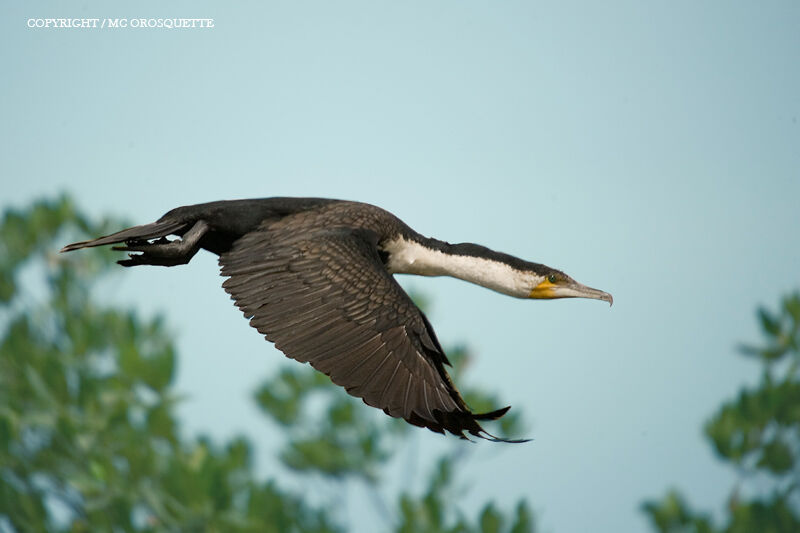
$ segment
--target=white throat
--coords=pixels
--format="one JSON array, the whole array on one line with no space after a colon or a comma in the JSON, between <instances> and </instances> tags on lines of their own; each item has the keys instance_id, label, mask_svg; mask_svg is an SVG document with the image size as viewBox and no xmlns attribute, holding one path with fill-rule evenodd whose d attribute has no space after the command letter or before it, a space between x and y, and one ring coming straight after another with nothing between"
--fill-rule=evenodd
<instances>
[{"instance_id":1,"label":"white throat","mask_svg":"<svg viewBox=\"0 0 800 533\"><path fill-rule=\"evenodd\" d=\"M391 274L400 273L428 276L449 276L465 280L513 297L528 298L532 288L544 279L529 272L524 272L513 268L506 263L481 257L462 255L452 255L426 247L422 244L399 237L384 244L382 249L390 254L387 268Z\"/></svg>"}]
</instances>

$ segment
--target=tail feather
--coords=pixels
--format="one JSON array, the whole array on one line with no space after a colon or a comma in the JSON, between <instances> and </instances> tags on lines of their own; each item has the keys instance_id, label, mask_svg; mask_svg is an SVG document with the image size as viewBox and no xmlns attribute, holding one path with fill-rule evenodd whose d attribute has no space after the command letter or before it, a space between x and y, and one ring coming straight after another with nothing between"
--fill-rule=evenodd
<instances>
[{"instance_id":1,"label":"tail feather","mask_svg":"<svg viewBox=\"0 0 800 533\"><path fill-rule=\"evenodd\" d=\"M94 239L70 244L62 248L60 252L67 252L79 249L132 241L146 240L163 237L172 234L181 235L185 230L189 228L190 224L178 221L160 221L128 228L112 234Z\"/></svg>"},{"instance_id":2,"label":"tail feather","mask_svg":"<svg viewBox=\"0 0 800 533\"><path fill-rule=\"evenodd\" d=\"M508 406L486 413L473 414L473 418L476 420L495 420L500 418L504 415L509 411L511 406Z\"/></svg>"}]
</instances>

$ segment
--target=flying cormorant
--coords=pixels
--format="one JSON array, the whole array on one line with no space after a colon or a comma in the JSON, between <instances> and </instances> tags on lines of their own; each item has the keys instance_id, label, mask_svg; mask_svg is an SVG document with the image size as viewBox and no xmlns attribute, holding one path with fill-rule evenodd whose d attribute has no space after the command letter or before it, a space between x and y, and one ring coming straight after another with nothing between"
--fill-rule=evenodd
<instances>
[{"instance_id":1,"label":"flying cormorant","mask_svg":"<svg viewBox=\"0 0 800 533\"><path fill-rule=\"evenodd\" d=\"M465 432L484 438L494 438L479 425L479 421L498 419L509 407L486 413L473 413L462 398L444 368L449 362L428 320L391 275L399 273L456 277L517 298L547 299L580 297L612 302L611 294L579 284L561 271L469 243L453 244L422 236L392 214L374 205L349 201L309 198L269 198L214 202L175 208L153 223L137 226L101 238L67 245L61 252L102 245L125 243L113 249L132 252L128 258L117 262L123 266L187 264L200 248L218 254L222 275L228 278L222 285L251 324L288 357L310 364L369 405L414 424L441 433L447 431L466 439ZM168 234L181 238L168 241Z\"/></svg>"}]
</instances>

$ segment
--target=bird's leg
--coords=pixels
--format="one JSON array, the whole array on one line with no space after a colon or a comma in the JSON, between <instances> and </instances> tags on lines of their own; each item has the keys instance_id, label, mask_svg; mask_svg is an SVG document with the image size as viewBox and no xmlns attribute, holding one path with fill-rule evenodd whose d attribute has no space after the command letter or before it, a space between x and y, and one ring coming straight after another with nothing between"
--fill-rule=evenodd
<instances>
[{"instance_id":1,"label":"bird's leg","mask_svg":"<svg viewBox=\"0 0 800 533\"><path fill-rule=\"evenodd\" d=\"M126 241L125 246L118 246L111 248L115 250L133 252L142 252L137 254L129 254L129 259L117 261L121 265L127 267L141 265L173 266L188 263L200 248L200 239L208 231L209 227L203 220L199 220L179 240L169 241L164 235L155 241L141 240Z\"/></svg>"}]
</instances>

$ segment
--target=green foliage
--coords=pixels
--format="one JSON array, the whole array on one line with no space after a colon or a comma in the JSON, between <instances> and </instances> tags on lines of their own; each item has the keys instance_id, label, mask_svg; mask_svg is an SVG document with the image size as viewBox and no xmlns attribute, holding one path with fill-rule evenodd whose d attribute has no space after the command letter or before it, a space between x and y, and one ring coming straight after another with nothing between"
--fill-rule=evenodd
<instances>
[{"instance_id":1,"label":"green foliage","mask_svg":"<svg viewBox=\"0 0 800 533\"><path fill-rule=\"evenodd\" d=\"M266 381L256 393L256 400L264 413L282 426L288 437L280 457L286 466L297 472L321 476L339 482L359 480L375 491L379 488L383 469L407 441L410 432L420 431L401 420L393 419L349 396L326 377L307 366L291 364ZM458 452L440 457L427 489L420 497L405 493L397 495L399 519L396 532L486 532L491 531L520 533L533 531L533 517L525 502L519 502L514 517L505 517L490 501L470 524L470 518L461 514L452 493L454 480L452 473L463 460L468 450L464 450L462 441L453 441ZM500 407L493 397L474 389L466 388L463 393L467 403L478 411L490 411ZM452 373L456 381L462 383L462 374L469 361L468 350L459 346L446 350L453 364ZM508 437L520 436L522 428L518 415L506 415L500 427L501 434ZM424 299L414 294L414 300L421 306Z\"/></svg>"},{"instance_id":2,"label":"green foliage","mask_svg":"<svg viewBox=\"0 0 800 533\"><path fill-rule=\"evenodd\" d=\"M690 510L678 494L673 492L659 502L646 502L643 508L659 532L791 532L800 531L800 414L800 376L797 369L800 364L800 293L795 293L784 298L777 314L763 308L758 310L758 318L766 339L762 346L743 346L740 351L762 363L762 379L758 388L741 390L737 398L725 403L705 426L705 432L718 456L734 465L741 478L730 499L726 526L714 526L706 516ZM743 487L757 489L763 494L765 485L771 489L768 496L742 500Z\"/></svg>"},{"instance_id":3,"label":"green foliage","mask_svg":"<svg viewBox=\"0 0 800 533\"><path fill-rule=\"evenodd\" d=\"M446 510L452 506L453 495L453 466L458 460L454 455L441 457L430 479L426 492L418 500L404 493L400 498L401 522L395 531L399 533L414 533L419 532L442 533L515 533L534 532L534 527L530 510L524 501L519 501L513 517L506 517L490 502L484 506L478 517L477 523L473 525L462 515L452 516Z\"/></svg>"},{"instance_id":4,"label":"green foliage","mask_svg":"<svg viewBox=\"0 0 800 533\"><path fill-rule=\"evenodd\" d=\"M114 254L98 248L60 256L55 251L65 242L112 231L121 224L95 224L79 214L69 200L64 198L5 213L0 223L0 531L182 531L325 532L342 530L335 508L308 505L305 498L285 490L278 480L257 480L252 473L252 445L241 436L219 446L204 438L190 439L180 434L172 389L177 355L162 319L143 319L133 312L100 306L91 296L92 284L110 272ZM279 458L293 476L320 476L338 484L364 483L377 493L381 487L382 473L414 429L362 404L309 368L295 364L272 375L256 393L257 403L287 437ZM465 517L453 500L453 473L464 454L464 444L451 437L456 452L441 457L423 495L397 494L397 505L385 506L397 531L533 531L533 518L524 501L507 517L490 502L475 516ZM470 390L465 396L479 408L496 408L490 397ZM511 418L502 429L511 434L519 431L519 419ZM454 350L454 361L466 362L464 351Z\"/></svg>"},{"instance_id":5,"label":"green foliage","mask_svg":"<svg viewBox=\"0 0 800 533\"><path fill-rule=\"evenodd\" d=\"M380 468L393 457L413 428L403 421L389 418L378 411L349 396L322 374L314 371L309 367L292 364L265 382L256 393L256 399L263 412L280 424L290 438L280 456L285 464L296 471L313 472L334 479L356 477L369 483L377 482ZM490 411L500 407L492 397L468 387L464 395L468 404L479 411ZM458 382L468 359L467 351L460 346L448 350L448 356L454 364L453 374ZM500 427L502 436L518 436L521 432L521 424L515 412L506 416ZM327 407L314 410L319 404Z\"/></svg>"},{"instance_id":6,"label":"green foliage","mask_svg":"<svg viewBox=\"0 0 800 533\"><path fill-rule=\"evenodd\" d=\"M279 490L274 483L258 483L251 475L251 446L241 438L219 448L206 441L181 439L173 411L175 400L170 391L175 369L175 351L161 320L142 320L133 312L99 307L90 300L90 284L111 265L111 254L97 249L78 254L58 255L52 251L69 236L107 233L109 227L89 224L65 198L54 202L39 202L28 210L7 212L0 225L0 275L3 291L0 349L0 522L18 531L177 530L188 531L337 531L324 511L311 509L298 498ZM28 288L19 282L23 269L42 269L45 279Z\"/></svg>"},{"instance_id":7,"label":"green foliage","mask_svg":"<svg viewBox=\"0 0 800 533\"><path fill-rule=\"evenodd\" d=\"M648 502L643 505L644 510L648 513L653 524L659 532L709 533L715 531L712 527L708 516L692 511L680 495L676 491L671 491L659 502Z\"/></svg>"}]
</instances>

